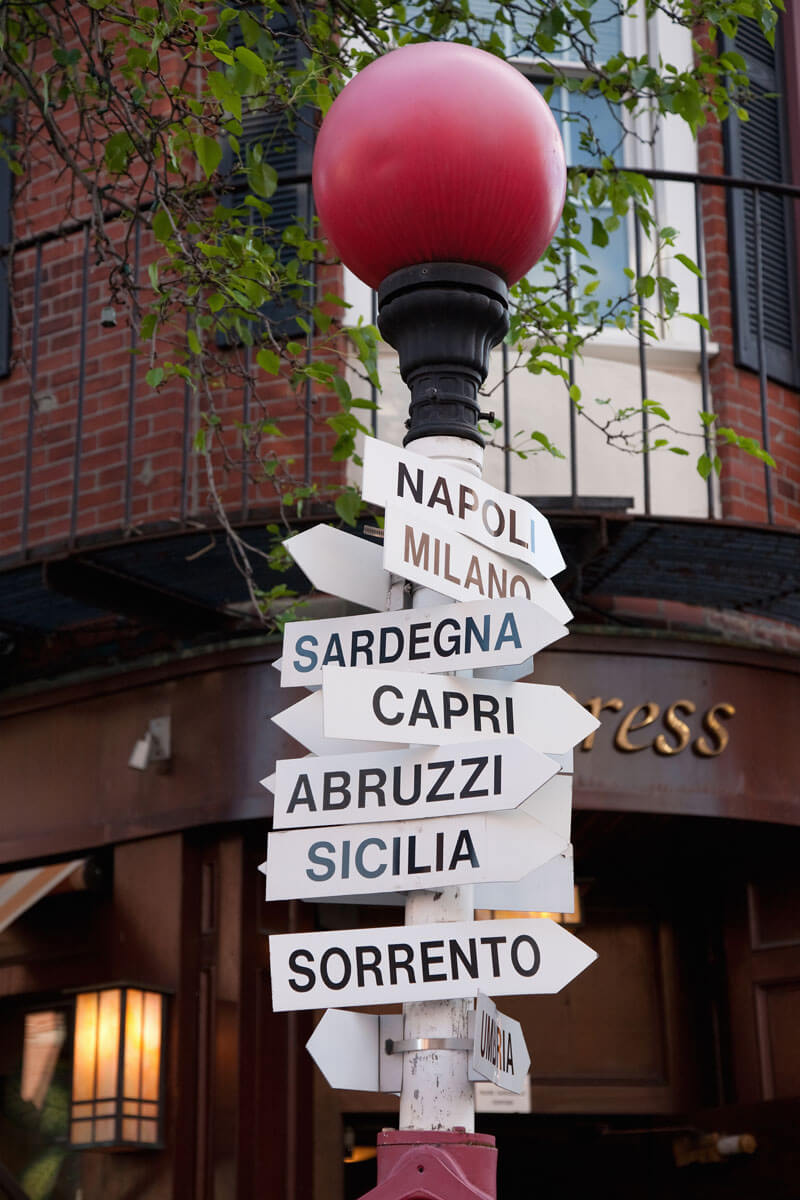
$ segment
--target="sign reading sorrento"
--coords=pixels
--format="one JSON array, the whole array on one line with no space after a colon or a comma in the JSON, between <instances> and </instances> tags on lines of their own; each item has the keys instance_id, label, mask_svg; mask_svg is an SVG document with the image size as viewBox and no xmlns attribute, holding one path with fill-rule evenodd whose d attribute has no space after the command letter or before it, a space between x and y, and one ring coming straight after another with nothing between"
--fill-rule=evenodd
<instances>
[{"instance_id":1,"label":"sign reading sorrento","mask_svg":"<svg viewBox=\"0 0 800 1200\"><path fill-rule=\"evenodd\" d=\"M483 596L490 599L520 597L530 600L548 612L559 622L570 621L572 614L554 584L528 565L475 542L422 509L394 503L386 508L383 551L383 565L386 570L455 599L469 601Z\"/></svg>"},{"instance_id":2,"label":"sign reading sorrento","mask_svg":"<svg viewBox=\"0 0 800 1200\"><path fill-rule=\"evenodd\" d=\"M480 992L495 995L551 994L557 992L597 958L593 950L548 918L461 922L324 932L279 934L268 937L274 1011L281 1011L474 997Z\"/></svg>"},{"instance_id":3,"label":"sign reading sorrento","mask_svg":"<svg viewBox=\"0 0 800 1200\"><path fill-rule=\"evenodd\" d=\"M556 774L559 764L515 737L500 737L489 746L485 741L452 745L446 750L428 747L306 758L277 760L275 773L260 782L274 793L273 825L275 829L389 821L427 816L441 816L514 809Z\"/></svg>"},{"instance_id":4,"label":"sign reading sorrento","mask_svg":"<svg viewBox=\"0 0 800 1200\"><path fill-rule=\"evenodd\" d=\"M452 604L430 609L413 609L358 616L287 623L284 629L281 686L311 686L321 684L323 667L391 667L395 670L450 671L521 663L547 645L566 635L568 629L543 609L521 597L505 600L480 600L464 604Z\"/></svg>"},{"instance_id":5,"label":"sign reading sorrento","mask_svg":"<svg viewBox=\"0 0 800 1200\"><path fill-rule=\"evenodd\" d=\"M570 749L600 725L598 720L559 686L500 682L408 673L398 675L380 670L326 668L323 673L322 703L325 736L337 739L354 738L389 738L404 743L440 744L515 734L543 753L559 753Z\"/></svg>"},{"instance_id":6,"label":"sign reading sorrento","mask_svg":"<svg viewBox=\"0 0 800 1200\"><path fill-rule=\"evenodd\" d=\"M387 886L401 890L427 889L500 880L515 880L566 849L566 841L527 813L519 810L505 813L480 813L471 815L396 822L376 828L371 824L282 831L269 834L266 870L266 900L303 899L313 901L317 896L384 891Z\"/></svg>"},{"instance_id":7,"label":"sign reading sorrento","mask_svg":"<svg viewBox=\"0 0 800 1200\"><path fill-rule=\"evenodd\" d=\"M400 500L423 512L427 510L448 520L452 526L480 543L528 564L548 579L565 568L565 563L547 519L527 502L507 494L457 468L368 437L365 441L362 494L365 501L385 506Z\"/></svg>"}]
</instances>

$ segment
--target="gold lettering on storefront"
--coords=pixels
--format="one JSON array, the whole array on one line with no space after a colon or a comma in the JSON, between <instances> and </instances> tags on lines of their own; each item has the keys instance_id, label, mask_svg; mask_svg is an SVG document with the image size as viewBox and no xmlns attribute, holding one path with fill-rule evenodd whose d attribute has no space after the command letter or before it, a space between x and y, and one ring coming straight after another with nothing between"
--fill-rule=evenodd
<instances>
[{"instance_id":1,"label":"gold lettering on storefront","mask_svg":"<svg viewBox=\"0 0 800 1200\"><path fill-rule=\"evenodd\" d=\"M685 718L691 718L697 711L697 705L689 699L680 699L669 705L662 714L661 707L656 701L647 701L627 707L624 700L618 697L606 699L596 696L585 702L584 707L600 720L603 712L623 713L613 736L613 747L624 753L634 753L649 749L662 756L671 757L679 754L691 745L692 752L706 758L720 756L728 744L731 735L720 718L731 719L736 713L735 705L725 702L715 703L705 711L700 720L702 731L694 736L691 724ZM597 731L592 731L581 744L582 752L592 751ZM636 736L659 721L664 728L653 736Z\"/></svg>"}]
</instances>

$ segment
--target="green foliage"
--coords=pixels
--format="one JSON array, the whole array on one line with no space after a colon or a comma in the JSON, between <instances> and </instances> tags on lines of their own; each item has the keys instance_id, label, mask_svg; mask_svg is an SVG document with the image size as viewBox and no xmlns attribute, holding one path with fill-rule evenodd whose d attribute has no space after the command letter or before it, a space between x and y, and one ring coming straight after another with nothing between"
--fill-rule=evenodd
<instances>
[{"instance_id":1,"label":"green foliage","mask_svg":"<svg viewBox=\"0 0 800 1200\"><path fill-rule=\"evenodd\" d=\"M616 49L603 57L600 46L611 18L638 19L635 0L603 0L600 20L592 0L506 0L494 4L431 0L414 5L376 0L299 7L277 0L262 4L206 0L87 0L0 4L0 111L15 107L30 140L0 147L24 186L44 146L71 181L75 214L91 211L98 254L108 265L114 302L127 303L136 321L150 388L162 388L177 378L189 384L206 416L194 443L211 472L245 470L273 485L285 518L314 499L327 501L348 525L359 515L354 492L328 497L297 483L296 466L281 450L281 423L270 416L270 383L279 377L305 413L308 398L323 390L338 400L338 412L323 418L335 432L334 460L351 459L377 387L377 331L369 325L346 325L343 300L315 294L309 264L325 260L329 249L302 216L287 227L279 217L280 147L310 112L324 112L352 74L397 44L433 38L470 42L500 56L524 55L555 108L565 95L576 105L565 118L581 163L571 169L563 224L539 267L514 290L510 343L515 367L570 382L566 363L603 329L639 330L652 341L678 313L707 328L705 317L682 308L678 286L663 265L671 257L685 273L690 296L700 271L686 255L674 252L676 230L655 225L652 184L639 173L618 169L619 148L625 136L655 136L666 116L678 116L695 133L711 118L741 110L748 87L744 61L732 51L720 53L719 35L733 36L741 18L756 19L771 39L782 0L644 0L645 14L671 20L694 37L694 61L681 66ZM678 455L663 406L618 411L600 396L595 403L572 388L576 413L600 427L609 443L637 453L665 448ZM636 274L628 268L619 296L606 295L592 256L606 248L633 212L641 223L647 259ZM132 282L132 238L110 238L103 213L122 212L129 222L138 210L150 221L159 252L148 268L152 294L144 305ZM222 386L248 387L255 417L246 424L223 425L215 401ZM546 431L503 433L514 453L560 455ZM713 424L714 439L771 463L756 441ZM250 143L247 122L262 115L274 133L272 144ZM648 437L632 444L624 422L639 414L650 422ZM289 334L270 315L289 304L300 314ZM592 98L606 118L595 127L580 107L581 98ZM343 329L357 360L355 371L343 376ZM718 459L704 451L697 464L702 476L719 469Z\"/></svg>"}]
</instances>

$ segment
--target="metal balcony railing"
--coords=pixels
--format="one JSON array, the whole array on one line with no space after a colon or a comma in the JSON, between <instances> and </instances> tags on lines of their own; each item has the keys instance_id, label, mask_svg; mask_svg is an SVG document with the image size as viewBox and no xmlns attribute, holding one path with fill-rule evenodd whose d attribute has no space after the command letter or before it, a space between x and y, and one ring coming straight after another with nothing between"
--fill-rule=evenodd
<instances>
[{"instance_id":1,"label":"metal balcony railing","mask_svg":"<svg viewBox=\"0 0 800 1200\"><path fill-rule=\"evenodd\" d=\"M148 384L136 327L108 328L101 323L106 291L102 268L93 263L88 225L79 223L13 245L13 371L0 385L5 430L0 450L0 563L10 566L65 549L114 541L148 531L192 529L207 517L206 488L192 448L200 416L190 388L179 383L158 396ZM697 281L695 311L711 321L711 334L697 327L696 378L700 408L719 413L724 424L737 425L725 412L732 391L745 415L743 430L778 456L796 394L772 380L770 341L776 300L793 312L796 271L791 224L800 188L766 181L662 171L643 171L655 183L690 189L700 276ZM707 480L704 517L795 527L800 526L800 479L777 495L772 473L758 462L741 477L729 463L730 486ZM288 436L284 444L308 480L340 477L327 461L325 442L313 418L317 399L309 389L299 406L275 398L274 406ZM557 497L550 493L550 506L578 512L603 504L582 488L577 415L564 387L564 403L568 418L568 486ZM750 287L742 302L750 304L754 334L749 368L738 369L733 335L741 318L719 281L727 275L733 286ZM269 510L269 494L244 476L222 490L233 519L252 520ZM648 396L654 347L641 324L630 331L635 340L639 398ZM653 498L651 457L643 453L636 462L641 475L639 511L646 515L675 515ZM145 287L147 262L156 254L143 218L134 226L132 270ZM247 423L252 413L253 392L247 385L225 401L225 416ZM637 218L631 228L635 274L641 275L643 231ZM504 427L510 427L513 383L505 375L500 391ZM508 491L515 490L514 454L504 451L503 483ZM776 205L786 219L785 243L776 252L774 220ZM786 296L777 296L776 253L786 271ZM641 438L649 442L651 417L641 413ZM311 206L309 180L294 181ZM314 329L308 335L307 354L314 354ZM706 452L715 452L707 434ZM788 475L800 467L788 462Z\"/></svg>"}]
</instances>

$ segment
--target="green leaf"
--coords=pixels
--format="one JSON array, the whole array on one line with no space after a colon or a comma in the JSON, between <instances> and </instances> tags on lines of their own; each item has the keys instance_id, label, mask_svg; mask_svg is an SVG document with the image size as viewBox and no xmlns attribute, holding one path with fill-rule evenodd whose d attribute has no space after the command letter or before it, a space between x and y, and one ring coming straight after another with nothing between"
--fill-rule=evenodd
<instances>
[{"instance_id":1,"label":"green leaf","mask_svg":"<svg viewBox=\"0 0 800 1200\"><path fill-rule=\"evenodd\" d=\"M261 78L267 78L267 70L266 66L260 57L246 46L238 46L235 50L235 58L252 73Z\"/></svg>"},{"instance_id":2,"label":"green leaf","mask_svg":"<svg viewBox=\"0 0 800 1200\"><path fill-rule=\"evenodd\" d=\"M256 357L258 365L269 374L274 375L278 374L280 367L280 358L276 352L262 347L257 353Z\"/></svg>"},{"instance_id":3,"label":"green leaf","mask_svg":"<svg viewBox=\"0 0 800 1200\"><path fill-rule=\"evenodd\" d=\"M191 352L198 356L202 354L202 347L196 332L191 327L187 329L187 339L189 346Z\"/></svg>"},{"instance_id":4,"label":"green leaf","mask_svg":"<svg viewBox=\"0 0 800 1200\"><path fill-rule=\"evenodd\" d=\"M110 136L105 143L104 154L104 160L107 167L113 174L121 174L126 170L131 156L134 150L134 144L127 131L120 131Z\"/></svg>"},{"instance_id":5,"label":"green leaf","mask_svg":"<svg viewBox=\"0 0 800 1200\"><path fill-rule=\"evenodd\" d=\"M222 158L222 148L217 140L204 134L192 134L192 141L197 159L207 179L215 172Z\"/></svg>"},{"instance_id":6,"label":"green leaf","mask_svg":"<svg viewBox=\"0 0 800 1200\"><path fill-rule=\"evenodd\" d=\"M711 460L708 455L702 454L697 461L697 469L698 473L704 480L708 479L713 469Z\"/></svg>"},{"instance_id":7,"label":"green leaf","mask_svg":"<svg viewBox=\"0 0 800 1200\"><path fill-rule=\"evenodd\" d=\"M164 371L162 367L156 367L149 369L146 375L146 380L149 386L156 389L164 379Z\"/></svg>"},{"instance_id":8,"label":"green leaf","mask_svg":"<svg viewBox=\"0 0 800 1200\"><path fill-rule=\"evenodd\" d=\"M277 172L273 166L266 162L251 163L248 169L248 179L253 190L256 194L266 199L272 196L277 186L278 177Z\"/></svg>"},{"instance_id":9,"label":"green leaf","mask_svg":"<svg viewBox=\"0 0 800 1200\"><path fill-rule=\"evenodd\" d=\"M362 503L360 495L356 491L348 490L337 497L334 503L335 510L340 519L350 526L354 527L358 516L361 510Z\"/></svg>"},{"instance_id":10,"label":"green leaf","mask_svg":"<svg viewBox=\"0 0 800 1200\"><path fill-rule=\"evenodd\" d=\"M682 253L675 253L674 258L689 270L697 277L701 277L702 273L697 265L686 255Z\"/></svg>"},{"instance_id":11,"label":"green leaf","mask_svg":"<svg viewBox=\"0 0 800 1200\"><path fill-rule=\"evenodd\" d=\"M152 220L152 229L157 240L163 244L167 242L173 235L173 231L172 222L168 213L163 209L159 209L154 214Z\"/></svg>"}]
</instances>

